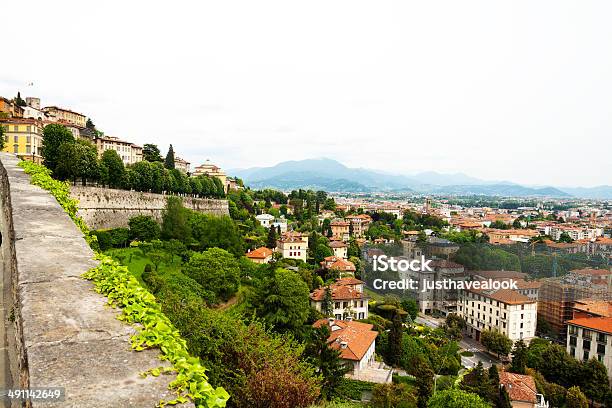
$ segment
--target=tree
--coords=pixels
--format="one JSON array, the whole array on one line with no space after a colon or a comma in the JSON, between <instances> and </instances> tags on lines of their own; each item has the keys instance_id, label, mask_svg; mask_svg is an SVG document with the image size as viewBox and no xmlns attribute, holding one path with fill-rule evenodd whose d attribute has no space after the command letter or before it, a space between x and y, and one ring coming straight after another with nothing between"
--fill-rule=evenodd
<instances>
[{"instance_id":1,"label":"tree","mask_svg":"<svg viewBox=\"0 0 612 408\"><path fill-rule=\"evenodd\" d=\"M596 401L603 402L610 388L609 385L606 367L595 358L592 358L583 364L582 369L582 380L580 386L587 398Z\"/></svg>"},{"instance_id":2,"label":"tree","mask_svg":"<svg viewBox=\"0 0 612 408\"><path fill-rule=\"evenodd\" d=\"M568 390L566 397L566 408L588 408L588 402L586 396L582 392L578 386L571 386Z\"/></svg>"},{"instance_id":3,"label":"tree","mask_svg":"<svg viewBox=\"0 0 612 408\"><path fill-rule=\"evenodd\" d=\"M149 241L160 238L160 226L153 218L149 216L140 215L131 218L128 222L129 230L129 234L131 239L141 241Z\"/></svg>"},{"instance_id":4,"label":"tree","mask_svg":"<svg viewBox=\"0 0 612 408\"><path fill-rule=\"evenodd\" d=\"M389 334L387 346L387 360L391 366L399 366L400 361L402 352L402 346L403 326L401 318L398 309L395 309L392 320L392 325Z\"/></svg>"},{"instance_id":5,"label":"tree","mask_svg":"<svg viewBox=\"0 0 612 408\"><path fill-rule=\"evenodd\" d=\"M347 254L348 257L355 257L359 258L361 257L361 253L358 245L355 239L350 239Z\"/></svg>"},{"instance_id":6,"label":"tree","mask_svg":"<svg viewBox=\"0 0 612 408\"><path fill-rule=\"evenodd\" d=\"M490 408L489 404L485 402L482 398L475 394L470 393L457 389L450 389L438 392L430 398L427 404L427 408Z\"/></svg>"},{"instance_id":7,"label":"tree","mask_svg":"<svg viewBox=\"0 0 612 408\"><path fill-rule=\"evenodd\" d=\"M189 222L193 238L199 243L198 249L203 250L214 247L225 249L238 257L244 255L244 245L242 237L233 220L226 216L217 217L197 212L190 212Z\"/></svg>"},{"instance_id":8,"label":"tree","mask_svg":"<svg viewBox=\"0 0 612 408\"><path fill-rule=\"evenodd\" d=\"M100 163L101 173L105 173L103 177L101 174L101 180L103 184L111 187L120 187L123 181L125 173L125 168L122 160L117 152L112 149L110 149L103 152Z\"/></svg>"},{"instance_id":9,"label":"tree","mask_svg":"<svg viewBox=\"0 0 612 408\"><path fill-rule=\"evenodd\" d=\"M563 243L572 243L573 241L573 240L570 235L566 232L565 231L561 233L559 237L558 242Z\"/></svg>"},{"instance_id":10,"label":"tree","mask_svg":"<svg viewBox=\"0 0 612 408\"><path fill-rule=\"evenodd\" d=\"M143 149L143 159L149 162L163 162L160 152L159 148L154 144L144 144Z\"/></svg>"},{"instance_id":11,"label":"tree","mask_svg":"<svg viewBox=\"0 0 612 408\"><path fill-rule=\"evenodd\" d=\"M463 330L466 330L467 325L464 319L459 315L454 313L450 313L447 317L443 329L450 338L454 340L461 340L463 336L462 337Z\"/></svg>"},{"instance_id":12,"label":"tree","mask_svg":"<svg viewBox=\"0 0 612 408\"><path fill-rule=\"evenodd\" d=\"M43 132L43 141L41 149L41 155L43 158L43 164L54 173L55 173L56 168L62 152L59 147L64 143L74 143L75 140L72 134L65 126L58 124L50 124L45 126Z\"/></svg>"},{"instance_id":13,"label":"tree","mask_svg":"<svg viewBox=\"0 0 612 408\"><path fill-rule=\"evenodd\" d=\"M188 222L188 210L183 205L182 198L174 196L167 198L166 206L162 215L161 237L165 239L176 239L186 243L191 240L191 230L190 225Z\"/></svg>"},{"instance_id":14,"label":"tree","mask_svg":"<svg viewBox=\"0 0 612 408\"><path fill-rule=\"evenodd\" d=\"M175 169L175 157L172 144L170 144L169 149L165 158L164 164L165 168L170 169Z\"/></svg>"},{"instance_id":15,"label":"tree","mask_svg":"<svg viewBox=\"0 0 612 408\"><path fill-rule=\"evenodd\" d=\"M481 333L481 342L486 349L491 352L496 353L499 357L503 355L507 355L510 353L512 346L512 340L508 338L505 334L495 331L486 330Z\"/></svg>"},{"instance_id":16,"label":"tree","mask_svg":"<svg viewBox=\"0 0 612 408\"><path fill-rule=\"evenodd\" d=\"M422 358L416 360L413 370L413 374L416 378L416 385L418 392L418 408L424 408L428 406L427 402L432 394L433 390L433 379L435 374L428 363Z\"/></svg>"},{"instance_id":17,"label":"tree","mask_svg":"<svg viewBox=\"0 0 612 408\"><path fill-rule=\"evenodd\" d=\"M418 314L418 305L415 299L409 298L411 299L408 299L402 300L401 305L402 309L406 311L412 320L413 321L415 320Z\"/></svg>"},{"instance_id":18,"label":"tree","mask_svg":"<svg viewBox=\"0 0 612 408\"><path fill-rule=\"evenodd\" d=\"M268 248L272 249L276 248L276 243L277 239L276 232L275 228L272 226L270 226L268 232L267 240L266 245Z\"/></svg>"},{"instance_id":19,"label":"tree","mask_svg":"<svg viewBox=\"0 0 612 408\"><path fill-rule=\"evenodd\" d=\"M326 285L325 290L325 292L322 307L322 311L325 316L331 316L333 313L333 302L332 291L330 287Z\"/></svg>"},{"instance_id":20,"label":"tree","mask_svg":"<svg viewBox=\"0 0 612 408\"><path fill-rule=\"evenodd\" d=\"M95 130L95 125L91 119L92 118L88 118L86 122L86 128L91 130Z\"/></svg>"},{"instance_id":21,"label":"tree","mask_svg":"<svg viewBox=\"0 0 612 408\"><path fill-rule=\"evenodd\" d=\"M80 139L75 142L65 142L61 144L58 150L60 154L58 158L54 174L58 179L71 179L76 185L76 180L80 178L83 185L86 185L88 179L96 179L98 175L97 151L95 146L87 140Z\"/></svg>"},{"instance_id":22,"label":"tree","mask_svg":"<svg viewBox=\"0 0 612 408\"><path fill-rule=\"evenodd\" d=\"M17 106L23 107L28 105L27 104L26 101L22 99L19 90L17 94L17 95L14 100Z\"/></svg>"},{"instance_id":23,"label":"tree","mask_svg":"<svg viewBox=\"0 0 612 408\"><path fill-rule=\"evenodd\" d=\"M197 253L192 256L187 264L183 268L183 272L188 276L200 284L204 290L214 293L220 299L224 301L228 300L237 292L240 285L240 267L236 258L228 252L219 248L211 248L201 253Z\"/></svg>"},{"instance_id":24,"label":"tree","mask_svg":"<svg viewBox=\"0 0 612 408\"><path fill-rule=\"evenodd\" d=\"M512 351L512 361L510 371L519 374L525 374L527 365L527 361L528 351L527 347L522 339L514 343L514 348Z\"/></svg>"},{"instance_id":25,"label":"tree","mask_svg":"<svg viewBox=\"0 0 612 408\"><path fill-rule=\"evenodd\" d=\"M393 383L388 383L384 384L376 384L372 390L372 397L370 403L372 408L390 408L388 407L407 408L416 407L417 399L413 392L406 384L400 383L397 384Z\"/></svg>"},{"instance_id":26,"label":"tree","mask_svg":"<svg viewBox=\"0 0 612 408\"><path fill-rule=\"evenodd\" d=\"M266 277L258 282L249 302L249 307L254 310L256 314L279 331L294 330L301 327L305 323L310 311L309 296L309 291L308 287L298 274L292 271L280 268L273 272L272 277Z\"/></svg>"},{"instance_id":27,"label":"tree","mask_svg":"<svg viewBox=\"0 0 612 408\"><path fill-rule=\"evenodd\" d=\"M6 143L5 136L5 126L1 125L0 126L0 151L4 149Z\"/></svg>"},{"instance_id":28,"label":"tree","mask_svg":"<svg viewBox=\"0 0 612 408\"><path fill-rule=\"evenodd\" d=\"M327 398L331 397L336 389L342 381L344 374L349 370L343 364L340 358L340 350L334 349L329 346L328 339L330 335L330 331L328 325L324 324L320 327L311 331L305 350L305 355L310 362L317 368L317 372L322 376L322 395Z\"/></svg>"}]
</instances>

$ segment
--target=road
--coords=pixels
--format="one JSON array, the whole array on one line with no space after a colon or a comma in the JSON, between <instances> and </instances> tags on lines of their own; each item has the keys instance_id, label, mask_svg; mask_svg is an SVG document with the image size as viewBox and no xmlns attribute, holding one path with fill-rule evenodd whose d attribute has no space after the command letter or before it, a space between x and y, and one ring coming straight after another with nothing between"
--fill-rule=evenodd
<instances>
[{"instance_id":1,"label":"road","mask_svg":"<svg viewBox=\"0 0 612 408\"><path fill-rule=\"evenodd\" d=\"M499 360L487 353L483 346L476 341L468 337L464 337L459 344L462 349L472 352L474 355L470 357L461 356L462 365L468 368L476 366L479 361L482 362L484 367L488 368L493 364L502 364ZM438 319L428 316L419 314L415 320L418 323L432 328L436 328L443 324L443 319Z\"/></svg>"}]
</instances>

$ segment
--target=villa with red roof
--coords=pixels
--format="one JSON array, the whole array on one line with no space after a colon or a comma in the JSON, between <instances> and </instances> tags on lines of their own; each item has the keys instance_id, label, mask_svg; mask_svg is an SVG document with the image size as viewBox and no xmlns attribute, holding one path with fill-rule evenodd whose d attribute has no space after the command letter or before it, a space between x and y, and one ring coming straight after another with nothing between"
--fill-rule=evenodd
<instances>
[{"instance_id":1,"label":"villa with red roof","mask_svg":"<svg viewBox=\"0 0 612 408\"><path fill-rule=\"evenodd\" d=\"M244 255L252 261L259 264L268 263L272 260L273 255L273 251L271 249L264 247L260 247L256 249L248 252Z\"/></svg>"},{"instance_id":2,"label":"villa with red roof","mask_svg":"<svg viewBox=\"0 0 612 408\"><path fill-rule=\"evenodd\" d=\"M543 395L538 393L536 387L534 378L528 375L523 375L504 371L499 372L500 382L500 386L504 388L508 394L511 406L514 408L548 408L549 404L544 399Z\"/></svg>"},{"instance_id":3,"label":"villa with red roof","mask_svg":"<svg viewBox=\"0 0 612 408\"><path fill-rule=\"evenodd\" d=\"M351 262L347 260L337 256L330 256L325 258L320 264L322 268L330 270L334 269L338 270L341 274L347 274L354 275L356 269L355 265Z\"/></svg>"},{"instance_id":4,"label":"villa with red roof","mask_svg":"<svg viewBox=\"0 0 612 408\"><path fill-rule=\"evenodd\" d=\"M368 318L368 301L369 297L364 293L363 286L364 282L352 277L346 277L335 280L337 281L327 287L324 286L314 290L310 295L310 302L312 307L321 313L325 309L324 304L327 291L330 291L332 304L331 316L335 317L338 320L349 317L361 320Z\"/></svg>"},{"instance_id":5,"label":"villa with red roof","mask_svg":"<svg viewBox=\"0 0 612 408\"><path fill-rule=\"evenodd\" d=\"M386 370L378 370L374 368L375 358L375 341L379 333L373 330L373 325L359 322L352 321L352 319L342 320L338 320L334 318L317 320L312 326L317 328L327 324L331 333L327 341L331 348L341 351L340 352L340 357L343 362L349 369L347 376L355 378L360 378L360 374L368 374L369 380L376 382L390 382L391 378L390 371ZM377 380L372 377L379 377Z\"/></svg>"}]
</instances>

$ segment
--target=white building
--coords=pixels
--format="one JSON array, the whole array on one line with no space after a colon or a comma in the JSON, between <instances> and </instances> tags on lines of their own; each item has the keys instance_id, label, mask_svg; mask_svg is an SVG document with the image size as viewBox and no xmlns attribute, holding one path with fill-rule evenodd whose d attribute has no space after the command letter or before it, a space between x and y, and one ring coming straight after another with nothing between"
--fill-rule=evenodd
<instances>
[{"instance_id":1,"label":"white building","mask_svg":"<svg viewBox=\"0 0 612 408\"><path fill-rule=\"evenodd\" d=\"M464 290L459 292L458 314L464 318L468 326L467 333L478 341L482 332L489 330L501 332L514 341L522 339L528 342L535 336L537 320L537 301L511 289L488 290L490 291L472 289L468 291Z\"/></svg>"},{"instance_id":2,"label":"white building","mask_svg":"<svg viewBox=\"0 0 612 408\"><path fill-rule=\"evenodd\" d=\"M260 224L265 228L269 228L272 222L275 218L273 215L269 214L260 214L255 217Z\"/></svg>"},{"instance_id":3,"label":"white building","mask_svg":"<svg viewBox=\"0 0 612 408\"><path fill-rule=\"evenodd\" d=\"M346 259L348 258L347 253L348 255L348 245L342 241L331 241L329 245L329 246L332 250L335 257Z\"/></svg>"},{"instance_id":4,"label":"white building","mask_svg":"<svg viewBox=\"0 0 612 408\"><path fill-rule=\"evenodd\" d=\"M567 322L567 352L573 357L578 360L586 361L592 358L596 358L600 362L606 367L610 381L612 382L612 317L582 317L572 319Z\"/></svg>"},{"instance_id":5,"label":"white building","mask_svg":"<svg viewBox=\"0 0 612 408\"><path fill-rule=\"evenodd\" d=\"M368 318L368 301L369 297L364 293L363 286L364 282L352 277L347 277L338 279L332 284L327 287L321 287L313 291L310 295L310 300L311 306L320 312L324 313L325 305L325 298L328 291L331 293L332 311L331 315L337 319L353 318L359 320Z\"/></svg>"},{"instance_id":6,"label":"white building","mask_svg":"<svg viewBox=\"0 0 612 408\"><path fill-rule=\"evenodd\" d=\"M281 254L283 258L292 259L297 259L306 262L308 245L308 236L295 232L291 231L284 233L278 241L277 239L277 245L274 251Z\"/></svg>"},{"instance_id":7,"label":"white building","mask_svg":"<svg viewBox=\"0 0 612 408\"><path fill-rule=\"evenodd\" d=\"M278 231L279 227L280 229L281 234L287 232L288 228L288 223L286 219L285 219L281 216L282 217L275 220L271 223L272 227L276 228Z\"/></svg>"}]
</instances>

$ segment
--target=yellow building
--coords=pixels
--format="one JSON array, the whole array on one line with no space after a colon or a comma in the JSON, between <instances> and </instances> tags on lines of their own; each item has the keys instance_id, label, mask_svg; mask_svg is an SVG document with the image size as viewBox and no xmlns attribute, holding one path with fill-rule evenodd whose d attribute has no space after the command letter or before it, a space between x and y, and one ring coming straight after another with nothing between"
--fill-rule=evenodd
<instances>
[{"instance_id":1,"label":"yellow building","mask_svg":"<svg viewBox=\"0 0 612 408\"><path fill-rule=\"evenodd\" d=\"M9 119L0 119L0 126L4 126L4 131L5 145L3 151L5 152L17 154L20 158L41 164L42 158L40 154L42 148L43 134L43 123L34 119L16 118Z\"/></svg>"}]
</instances>

